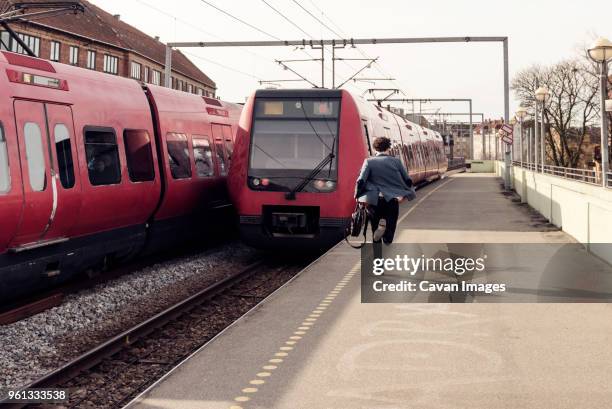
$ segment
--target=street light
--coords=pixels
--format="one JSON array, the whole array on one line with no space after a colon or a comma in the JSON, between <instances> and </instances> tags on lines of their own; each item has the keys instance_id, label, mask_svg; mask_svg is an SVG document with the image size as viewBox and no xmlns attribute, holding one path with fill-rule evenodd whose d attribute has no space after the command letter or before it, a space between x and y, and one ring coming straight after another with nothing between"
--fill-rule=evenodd
<instances>
[{"instance_id":1,"label":"street light","mask_svg":"<svg viewBox=\"0 0 612 409\"><path fill-rule=\"evenodd\" d=\"M525 117L527 114L527 110L523 107L522 106L517 109L516 114L516 118L517 116L520 126L519 144L520 154L520 158L521 168L523 165L523 121Z\"/></svg>"},{"instance_id":2,"label":"street light","mask_svg":"<svg viewBox=\"0 0 612 409\"><path fill-rule=\"evenodd\" d=\"M549 90L545 87L540 87L535 91L536 105L539 101L541 104L541 115L542 119L540 135L540 160L542 168L542 173L544 173L545 159L545 103L548 98L549 94Z\"/></svg>"},{"instance_id":3,"label":"street light","mask_svg":"<svg viewBox=\"0 0 612 409\"><path fill-rule=\"evenodd\" d=\"M612 58L612 42L604 38L598 38L588 50L589 57L600 66L600 89L601 111L601 138L602 170L602 176L603 186L607 188L608 182L609 158L608 135L608 130L606 110L606 100L607 96L606 92L608 79L608 63Z\"/></svg>"}]
</instances>

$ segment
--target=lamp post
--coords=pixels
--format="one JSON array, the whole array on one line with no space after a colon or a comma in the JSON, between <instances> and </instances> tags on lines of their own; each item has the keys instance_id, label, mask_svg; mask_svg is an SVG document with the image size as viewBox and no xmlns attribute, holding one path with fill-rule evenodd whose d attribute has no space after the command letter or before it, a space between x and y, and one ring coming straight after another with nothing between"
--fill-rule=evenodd
<instances>
[{"instance_id":1,"label":"lamp post","mask_svg":"<svg viewBox=\"0 0 612 409\"><path fill-rule=\"evenodd\" d=\"M607 188L608 182L609 160L608 133L608 128L606 110L606 101L607 95L606 93L608 77L608 63L612 58L612 42L604 38L598 38L588 50L589 57L600 66L600 89L601 111L601 136L602 176L603 186Z\"/></svg>"},{"instance_id":2,"label":"lamp post","mask_svg":"<svg viewBox=\"0 0 612 409\"><path fill-rule=\"evenodd\" d=\"M545 103L549 95L549 90L545 87L540 87L535 91L536 102L536 106L539 101L541 104L541 118L542 118L540 134L540 161L542 168L542 173L544 173L545 159Z\"/></svg>"},{"instance_id":3,"label":"lamp post","mask_svg":"<svg viewBox=\"0 0 612 409\"><path fill-rule=\"evenodd\" d=\"M527 114L527 110L523 107L519 107L519 108L516 113L516 117L518 118L520 129L519 140L520 158L521 168L523 165L523 155L524 157L523 148L523 121L525 117Z\"/></svg>"}]
</instances>

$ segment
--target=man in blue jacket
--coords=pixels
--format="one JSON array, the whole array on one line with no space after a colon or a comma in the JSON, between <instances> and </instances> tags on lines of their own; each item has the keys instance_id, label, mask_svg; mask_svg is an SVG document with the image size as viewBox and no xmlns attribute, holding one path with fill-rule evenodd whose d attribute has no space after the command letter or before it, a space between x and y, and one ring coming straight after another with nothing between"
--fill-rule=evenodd
<instances>
[{"instance_id":1,"label":"man in blue jacket","mask_svg":"<svg viewBox=\"0 0 612 409\"><path fill-rule=\"evenodd\" d=\"M414 197L413 183L400 159L390 155L391 141L388 137L379 137L374 140L373 147L377 152L376 156L368 158L365 160L356 183L356 197L358 201L367 203L373 234L373 243L380 243L382 238L385 244L391 244L394 238L399 212L399 204L407 198Z\"/></svg>"}]
</instances>

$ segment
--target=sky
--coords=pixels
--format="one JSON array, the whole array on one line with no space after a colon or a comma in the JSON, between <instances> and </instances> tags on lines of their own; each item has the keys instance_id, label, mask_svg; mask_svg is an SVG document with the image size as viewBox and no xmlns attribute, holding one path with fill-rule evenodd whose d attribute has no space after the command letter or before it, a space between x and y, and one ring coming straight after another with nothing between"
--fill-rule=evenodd
<instances>
[{"instance_id":1,"label":"sky","mask_svg":"<svg viewBox=\"0 0 612 409\"><path fill-rule=\"evenodd\" d=\"M225 41L332 39L341 35L346 38L423 37L454 36L508 36L509 40L511 78L516 73L535 64L553 64L564 59L580 56L586 46L599 36L612 38L612 0L515 0L509 1L487 0L389 0L385 1L339 0L183 0L170 2L166 0L89 0L110 13L121 15L121 19L152 36L160 36L162 42ZM337 50L337 57L347 59L378 58L377 63L360 73L356 78L393 78L394 81L349 81L345 87L358 94L363 94L372 88L399 88L409 98L444 98L473 99L473 112L481 112L491 119L503 117L503 71L501 43L454 43L436 44L369 45ZM260 85L260 81L298 78L288 70L284 70L275 60L297 60L321 57L321 50L302 50L291 47L263 47L234 48L191 48L182 50L198 67L216 82L219 96L227 101L241 102L258 88L273 86L286 88L311 87L307 82L282 82ZM286 64L317 85L321 85L321 61L298 61ZM415 105L416 112L468 112L468 103L432 103ZM361 60L336 61L336 85L343 82L367 64ZM326 49L325 86L331 87L331 50ZM217 10L211 4L248 23L242 23ZM511 115L519 105L511 94ZM412 112L412 104L396 105ZM376 95L385 96L383 92L377 90Z\"/></svg>"}]
</instances>

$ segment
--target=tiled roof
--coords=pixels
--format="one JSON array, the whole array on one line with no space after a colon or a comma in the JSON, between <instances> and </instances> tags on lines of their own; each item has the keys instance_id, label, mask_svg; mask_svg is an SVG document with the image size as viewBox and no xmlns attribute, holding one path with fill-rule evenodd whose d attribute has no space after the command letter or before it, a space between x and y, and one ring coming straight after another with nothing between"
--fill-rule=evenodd
<instances>
[{"instance_id":1,"label":"tiled roof","mask_svg":"<svg viewBox=\"0 0 612 409\"><path fill-rule=\"evenodd\" d=\"M89 38L140 54L164 66L166 45L132 26L131 26L98 7L85 0L74 0L74 2L83 5L85 9L85 13L69 14L63 14L33 21L32 24L42 25L73 34ZM173 53L173 70L214 88L216 83L199 69L183 54L176 49ZM0 0L0 11L10 9L17 0ZM35 0L32 2L44 2L48 0Z\"/></svg>"}]
</instances>

